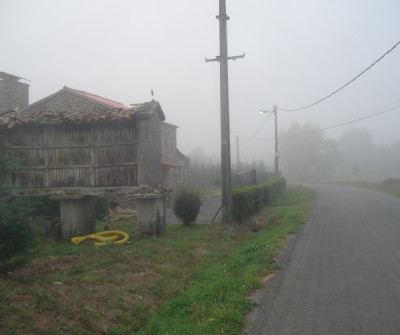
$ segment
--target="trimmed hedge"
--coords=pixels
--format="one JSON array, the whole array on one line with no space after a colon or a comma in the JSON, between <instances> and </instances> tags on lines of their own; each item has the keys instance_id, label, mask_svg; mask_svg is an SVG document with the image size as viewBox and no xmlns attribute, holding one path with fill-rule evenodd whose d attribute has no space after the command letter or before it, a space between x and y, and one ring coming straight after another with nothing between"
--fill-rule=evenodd
<instances>
[{"instance_id":1,"label":"trimmed hedge","mask_svg":"<svg viewBox=\"0 0 400 335\"><path fill-rule=\"evenodd\" d=\"M233 212L233 219L238 223L242 223L246 219L259 212L262 205L268 205L272 199L276 198L280 194L286 190L286 179L281 177L280 178L276 178L259 185L240 187L234 188L232 192Z\"/></svg>"}]
</instances>

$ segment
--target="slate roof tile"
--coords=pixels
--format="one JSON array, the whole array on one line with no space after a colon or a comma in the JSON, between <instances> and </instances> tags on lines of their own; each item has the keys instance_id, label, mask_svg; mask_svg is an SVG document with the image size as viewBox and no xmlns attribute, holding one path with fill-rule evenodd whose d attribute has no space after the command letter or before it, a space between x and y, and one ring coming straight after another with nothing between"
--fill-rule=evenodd
<instances>
[{"instance_id":1,"label":"slate roof tile","mask_svg":"<svg viewBox=\"0 0 400 335\"><path fill-rule=\"evenodd\" d=\"M48 124L71 123L80 122L78 123L90 122L121 121L135 118L136 112L151 112L155 104L160 105L155 101L133 105L129 108L122 104L90 93L65 87L60 91L42 100L26 107L21 110L12 110L0 116L0 125L12 128L19 125L36 123L41 124ZM71 92L101 104L98 109L87 111L78 111L66 108L61 111L50 111L45 109L38 111L31 106L36 106L58 94L66 91ZM161 117L164 121L165 118L161 109Z\"/></svg>"}]
</instances>

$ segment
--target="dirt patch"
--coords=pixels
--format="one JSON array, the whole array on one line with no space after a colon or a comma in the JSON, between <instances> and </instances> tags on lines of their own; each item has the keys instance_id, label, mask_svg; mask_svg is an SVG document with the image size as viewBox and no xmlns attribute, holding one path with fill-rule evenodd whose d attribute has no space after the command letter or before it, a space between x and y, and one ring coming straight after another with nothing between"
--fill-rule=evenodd
<instances>
[{"instance_id":1,"label":"dirt patch","mask_svg":"<svg viewBox=\"0 0 400 335\"><path fill-rule=\"evenodd\" d=\"M241 231L246 231L257 232L268 227L271 223L270 219L270 215L267 211L266 209L262 209L262 211L258 214L253 216L245 221L244 223L240 224L234 224L235 228Z\"/></svg>"},{"instance_id":2,"label":"dirt patch","mask_svg":"<svg viewBox=\"0 0 400 335\"><path fill-rule=\"evenodd\" d=\"M266 276L262 278L262 282L265 283L276 275L277 272L274 272L274 273L266 275Z\"/></svg>"},{"instance_id":3,"label":"dirt patch","mask_svg":"<svg viewBox=\"0 0 400 335\"><path fill-rule=\"evenodd\" d=\"M207 249L200 247L201 248L197 248L195 251L195 254L198 255L204 255L208 253Z\"/></svg>"},{"instance_id":4,"label":"dirt patch","mask_svg":"<svg viewBox=\"0 0 400 335\"><path fill-rule=\"evenodd\" d=\"M25 283L33 282L39 280L43 281L50 274L56 272L65 272L75 267L79 263L87 259L80 256L72 255L70 256L63 256L62 262L60 262L60 256L52 256L37 258L30 263L24 267L16 270L12 272L8 272L5 277L10 280Z\"/></svg>"}]
</instances>

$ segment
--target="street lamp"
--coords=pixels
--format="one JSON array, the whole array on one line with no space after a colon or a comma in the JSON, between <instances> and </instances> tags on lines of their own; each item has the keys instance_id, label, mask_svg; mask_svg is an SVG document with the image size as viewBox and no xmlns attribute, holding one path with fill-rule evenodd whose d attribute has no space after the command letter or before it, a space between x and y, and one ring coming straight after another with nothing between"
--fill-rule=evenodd
<instances>
[{"instance_id":1,"label":"street lamp","mask_svg":"<svg viewBox=\"0 0 400 335\"><path fill-rule=\"evenodd\" d=\"M273 107L273 111L261 110L259 110L259 113L262 114L269 113L273 113L275 117L275 177L277 177L279 173L278 156L279 158L278 145L278 141L277 122L277 107L275 104Z\"/></svg>"}]
</instances>

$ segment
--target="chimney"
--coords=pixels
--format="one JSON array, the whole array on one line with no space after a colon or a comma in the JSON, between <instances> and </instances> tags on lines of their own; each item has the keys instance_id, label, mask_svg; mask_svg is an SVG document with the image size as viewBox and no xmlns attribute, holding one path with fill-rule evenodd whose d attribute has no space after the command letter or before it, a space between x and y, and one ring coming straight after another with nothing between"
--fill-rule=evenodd
<instances>
[{"instance_id":1,"label":"chimney","mask_svg":"<svg viewBox=\"0 0 400 335\"><path fill-rule=\"evenodd\" d=\"M19 81L22 79L27 80L23 78L0 71L0 113L6 112L10 110L14 110L25 107L29 104L29 84L24 83Z\"/></svg>"}]
</instances>

